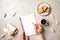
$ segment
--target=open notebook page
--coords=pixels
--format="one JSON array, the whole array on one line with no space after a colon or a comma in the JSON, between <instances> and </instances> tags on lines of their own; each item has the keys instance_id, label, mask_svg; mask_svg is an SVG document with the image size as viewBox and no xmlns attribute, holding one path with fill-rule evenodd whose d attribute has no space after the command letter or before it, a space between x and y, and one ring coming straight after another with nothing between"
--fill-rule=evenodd
<instances>
[{"instance_id":1,"label":"open notebook page","mask_svg":"<svg viewBox=\"0 0 60 40\"><path fill-rule=\"evenodd\" d=\"M32 23L36 23L35 15L32 13L21 17L21 19L23 27L24 30L26 35L28 36L36 34L34 28L34 24Z\"/></svg>"}]
</instances>

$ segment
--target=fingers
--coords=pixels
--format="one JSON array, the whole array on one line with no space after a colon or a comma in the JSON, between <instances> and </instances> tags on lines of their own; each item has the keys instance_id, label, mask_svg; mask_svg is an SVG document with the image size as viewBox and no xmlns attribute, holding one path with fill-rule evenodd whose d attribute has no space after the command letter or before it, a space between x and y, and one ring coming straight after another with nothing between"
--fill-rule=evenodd
<instances>
[{"instance_id":1,"label":"fingers","mask_svg":"<svg viewBox=\"0 0 60 40\"><path fill-rule=\"evenodd\" d=\"M43 29L41 25L39 24L34 24L35 31L37 35L41 34L43 31ZM24 40L24 36L25 36L25 39L28 40L29 40L29 37L24 35L25 33L23 31L20 35L20 40Z\"/></svg>"},{"instance_id":2,"label":"fingers","mask_svg":"<svg viewBox=\"0 0 60 40\"><path fill-rule=\"evenodd\" d=\"M21 40L29 40L29 37L27 35L26 37L24 32L23 31L20 35L20 40ZM25 39L24 39L24 35L25 37Z\"/></svg>"},{"instance_id":3,"label":"fingers","mask_svg":"<svg viewBox=\"0 0 60 40\"><path fill-rule=\"evenodd\" d=\"M34 24L35 31L37 35L41 34L43 31L43 29L41 25L39 24Z\"/></svg>"},{"instance_id":4,"label":"fingers","mask_svg":"<svg viewBox=\"0 0 60 40\"><path fill-rule=\"evenodd\" d=\"M29 40L29 38L30 37L26 36L26 40Z\"/></svg>"},{"instance_id":5,"label":"fingers","mask_svg":"<svg viewBox=\"0 0 60 40\"><path fill-rule=\"evenodd\" d=\"M23 37L24 33L22 32L20 35L20 40L24 40Z\"/></svg>"}]
</instances>

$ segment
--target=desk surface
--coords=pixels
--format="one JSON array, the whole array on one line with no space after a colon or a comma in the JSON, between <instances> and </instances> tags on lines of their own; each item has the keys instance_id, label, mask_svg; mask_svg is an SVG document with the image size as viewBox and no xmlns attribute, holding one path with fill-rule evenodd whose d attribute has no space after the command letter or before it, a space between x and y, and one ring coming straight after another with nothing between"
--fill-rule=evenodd
<instances>
[{"instance_id":1,"label":"desk surface","mask_svg":"<svg viewBox=\"0 0 60 40\"><path fill-rule=\"evenodd\" d=\"M57 19L59 23L60 23L60 1L58 0L0 0L0 36L3 34L2 30L4 26L4 25L6 22L10 23L14 25L18 28L19 31L17 35L13 37L11 36L6 35L6 37L2 39L0 38L0 40L7 40L8 38L12 38L12 40L18 40L21 38L19 36L22 31L21 25L20 22L19 17L30 13L34 13L36 15L36 19L39 24L41 22L39 21L43 18L45 18L49 21L50 25L51 26L46 27L43 27L45 31L44 32L44 33L46 40L60 40L60 28L60 24L59 25L57 24L56 23ZM37 11L37 7L39 3L41 3L44 2L48 3L51 7L51 13L47 16L43 16L39 15ZM35 36L30 36L30 40L41 40L40 37L40 35L33 35ZM7 14L6 18L4 18L4 14L6 13ZM13 14L16 13L16 14L14 17ZM53 28L55 31L56 32L53 32Z\"/></svg>"}]
</instances>

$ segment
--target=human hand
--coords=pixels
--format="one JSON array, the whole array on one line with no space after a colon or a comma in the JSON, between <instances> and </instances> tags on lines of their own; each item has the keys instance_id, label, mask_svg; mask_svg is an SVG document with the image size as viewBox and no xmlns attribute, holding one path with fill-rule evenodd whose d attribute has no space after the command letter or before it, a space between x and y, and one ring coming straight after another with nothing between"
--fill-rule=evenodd
<instances>
[{"instance_id":1,"label":"human hand","mask_svg":"<svg viewBox=\"0 0 60 40\"><path fill-rule=\"evenodd\" d=\"M37 35L41 34L43 31L43 29L41 25L39 24L34 24L34 28ZM23 31L20 35L20 40L24 40L24 32ZM25 38L27 40L29 40L29 37L27 35Z\"/></svg>"},{"instance_id":2,"label":"human hand","mask_svg":"<svg viewBox=\"0 0 60 40\"><path fill-rule=\"evenodd\" d=\"M24 40L24 36L25 36L25 40L29 40L29 37L24 35L26 34L23 32L20 34L20 40Z\"/></svg>"},{"instance_id":3,"label":"human hand","mask_svg":"<svg viewBox=\"0 0 60 40\"><path fill-rule=\"evenodd\" d=\"M34 28L37 35L41 34L43 31L43 29L41 25L39 24L34 24Z\"/></svg>"}]
</instances>

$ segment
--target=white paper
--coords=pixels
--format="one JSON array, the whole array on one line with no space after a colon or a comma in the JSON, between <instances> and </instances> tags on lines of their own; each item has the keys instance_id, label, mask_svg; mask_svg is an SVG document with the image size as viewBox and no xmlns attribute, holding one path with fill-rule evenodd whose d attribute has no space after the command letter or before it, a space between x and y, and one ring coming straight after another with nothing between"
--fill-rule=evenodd
<instances>
[{"instance_id":1,"label":"white paper","mask_svg":"<svg viewBox=\"0 0 60 40\"><path fill-rule=\"evenodd\" d=\"M6 28L3 29L4 32L8 32L8 29Z\"/></svg>"},{"instance_id":2,"label":"white paper","mask_svg":"<svg viewBox=\"0 0 60 40\"><path fill-rule=\"evenodd\" d=\"M13 31L14 32L16 29L12 24L8 23L7 23L4 28L3 31L7 33L9 34L7 35L11 35Z\"/></svg>"},{"instance_id":3,"label":"white paper","mask_svg":"<svg viewBox=\"0 0 60 40\"><path fill-rule=\"evenodd\" d=\"M7 27L10 27L8 28L14 32L16 29L12 24L8 23L7 22Z\"/></svg>"},{"instance_id":4,"label":"white paper","mask_svg":"<svg viewBox=\"0 0 60 40\"><path fill-rule=\"evenodd\" d=\"M26 35L28 36L36 34L34 28L34 24L32 23L36 23L36 20L34 14L33 13L31 14L26 15L22 17L21 16L21 20L23 25L24 30Z\"/></svg>"}]
</instances>

